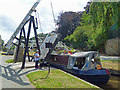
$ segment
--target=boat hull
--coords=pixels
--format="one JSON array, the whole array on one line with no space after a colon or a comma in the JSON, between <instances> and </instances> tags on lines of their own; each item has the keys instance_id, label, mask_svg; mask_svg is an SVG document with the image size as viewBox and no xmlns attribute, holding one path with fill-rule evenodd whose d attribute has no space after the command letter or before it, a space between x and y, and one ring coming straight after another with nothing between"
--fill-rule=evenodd
<instances>
[{"instance_id":1,"label":"boat hull","mask_svg":"<svg viewBox=\"0 0 120 90\"><path fill-rule=\"evenodd\" d=\"M91 83L98 85L103 84L107 84L109 80L110 76L111 75L82 75L80 74L76 76L81 77L79 78L83 79Z\"/></svg>"},{"instance_id":2,"label":"boat hull","mask_svg":"<svg viewBox=\"0 0 120 90\"><path fill-rule=\"evenodd\" d=\"M102 69L100 73L100 69L98 74L97 71L98 70L93 70L89 71L91 70L87 71L83 71L74 69L67 69L67 67L65 66L53 64L50 65L52 66L59 69L63 70L67 72L80 78L91 83L98 85L103 84L107 84L108 80L109 82L110 74L106 74L108 73L104 74L101 73L104 71L105 73L106 71L108 69L103 69L103 70L102 72ZM94 73L88 73L90 72L96 72Z\"/></svg>"}]
</instances>

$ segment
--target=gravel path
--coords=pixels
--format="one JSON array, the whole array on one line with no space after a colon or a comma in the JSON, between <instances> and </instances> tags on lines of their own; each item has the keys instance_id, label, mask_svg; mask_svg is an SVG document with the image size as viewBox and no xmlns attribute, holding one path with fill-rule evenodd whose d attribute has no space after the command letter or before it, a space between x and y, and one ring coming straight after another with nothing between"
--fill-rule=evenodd
<instances>
[{"instance_id":1,"label":"gravel path","mask_svg":"<svg viewBox=\"0 0 120 90\"><path fill-rule=\"evenodd\" d=\"M100 56L100 60L120 60L120 56Z\"/></svg>"},{"instance_id":2,"label":"gravel path","mask_svg":"<svg viewBox=\"0 0 120 90\"><path fill-rule=\"evenodd\" d=\"M30 71L34 71L34 68L25 69L21 70L22 69L11 68L11 67L13 64L8 63L10 64L5 63L6 60L13 59L13 56L1 56L0 54L0 72L1 70L0 77L0 87L3 88L34 88L33 85L31 85L29 81L25 75L26 74L30 72Z\"/></svg>"}]
</instances>

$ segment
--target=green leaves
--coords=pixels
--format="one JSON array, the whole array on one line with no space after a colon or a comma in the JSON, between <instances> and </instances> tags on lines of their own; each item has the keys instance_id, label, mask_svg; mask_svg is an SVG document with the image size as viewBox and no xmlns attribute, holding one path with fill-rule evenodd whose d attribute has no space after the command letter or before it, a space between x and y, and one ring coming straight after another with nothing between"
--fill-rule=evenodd
<instances>
[{"instance_id":1,"label":"green leaves","mask_svg":"<svg viewBox=\"0 0 120 90\"><path fill-rule=\"evenodd\" d=\"M111 2L103 2L105 3L101 2L103 3L99 2L93 2L92 4L91 2L90 9L90 13L89 11L91 18L89 18L91 22L91 25L93 25L93 31L91 31L92 33L90 37L88 36L89 37L88 40L87 44L89 48L94 47L97 49L101 49L101 46L103 50L104 49L104 45L106 41L108 38L108 33L112 25L116 23L118 20L118 11L120 3L118 2L115 3ZM83 21L85 20L83 17ZM84 13L83 15L85 16Z\"/></svg>"},{"instance_id":2,"label":"green leaves","mask_svg":"<svg viewBox=\"0 0 120 90\"><path fill-rule=\"evenodd\" d=\"M117 27L116 29L118 30L119 27L117 26L120 26L120 12L119 14L120 10L120 2L92 2L91 4L86 6L86 10L84 11L82 15L80 24L71 35L67 36L64 40L68 43L66 44L73 44L71 45L75 48L89 48L91 50L104 50L104 45L105 43L108 39L109 38L107 37L112 38L110 33L111 33L110 30L112 25L113 27L114 23Z\"/></svg>"},{"instance_id":3,"label":"green leaves","mask_svg":"<svg viewBox=\"0 0 120 90\"><path fill-rule=\"evenodd\" d=\"M73 47L76 48L86 48L87 34L86 29L87 28L89 27L84 26L80 26L78 27L77 27L73 34L72 34L69 36L68 36L64 39L67 43L72 44ZM86 33L84 33L85 31Z\"/></svg>"}]
</instances>

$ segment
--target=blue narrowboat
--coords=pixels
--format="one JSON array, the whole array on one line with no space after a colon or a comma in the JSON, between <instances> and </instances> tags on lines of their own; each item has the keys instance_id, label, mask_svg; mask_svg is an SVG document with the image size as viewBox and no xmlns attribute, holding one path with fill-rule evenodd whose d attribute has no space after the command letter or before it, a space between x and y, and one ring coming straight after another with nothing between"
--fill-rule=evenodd
<instances>
[{"instance_id":1,"label":"blue narrowboat","mask_svg":"<svg viewBox=\"0 0 120 90\"><path fill-rule=\"evenodd\" d=\"M97 51L90 51L86 52L77 52L71 55L51 55L50 64L52 66L63 70L83 79L89 82L97 85L98 84L107 84L108 80L109 82L110 74L110 70L106 68L102 68L101 61L100 63L99 55Z\"/></svg>"}]
</instances>

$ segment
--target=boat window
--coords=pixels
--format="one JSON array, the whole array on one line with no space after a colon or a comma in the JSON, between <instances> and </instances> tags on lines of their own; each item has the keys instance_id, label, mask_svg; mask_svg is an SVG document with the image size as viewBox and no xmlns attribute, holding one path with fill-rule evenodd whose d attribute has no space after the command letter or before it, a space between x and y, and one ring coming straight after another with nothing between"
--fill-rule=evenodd
<instances>
[{"instance_id":1,"label":"boat window","mask_svg":"<svg viewBox=\"0 0 120 90\"><path fill-rule=\"evenodd\" d=\"M98 58L95 54L92 58L91 62L90 69L96 69L101 68L101 63L99 57Z\"/></svg>"},{"instance_id":2,"label":"boat window","mask_svg":"<svg viewBox=\"0 0 120 90\"><path fill-rule=\"evenodd\" d=\"M85 57L78 57L80 58L76 58L76 60L75 64L73 68L76 69L80 69L84 66L85 62Z\"/></svg>"},{"instance_id":3,"label":"boat window","mask_svg":"<svg viewBox=\"0 0 120 90\"><path fill-rule=\"evenodd\" d=\"M96 69L101 69L102 67L100 60L96 59L98 60L95 59L95 63Z\"/></svg>"},{"instance_id":4,"label":"boat window","mask_svg":"<svg viewBox=\"0 0 120 90\"><path fill-rule=\"evenodd\" d=\"M74 65L75 62L75 58L71 58L70 63L70 65Z\"/></svg>"},{"instance_id":5,"label":"boat window","mask_svg":"<svg viewBox=\"0 0 120 90\"><path fill-rule=\"evenodd\" d=\"M90 69L95 69L96 67L96 65L94 60L93 58L90 64Z\"/></svg>"},{"instance_id":6,"label":"boat window","mask_svg":"<svg viewBox=\"0 0 120 90\"><path fill-rule=\"evenodd\" d=\"M69 59L67 67L68 69L72 69L75 63L76 59L77 58L71 57L69 57Z\"/></svg>"}]
</instances>

